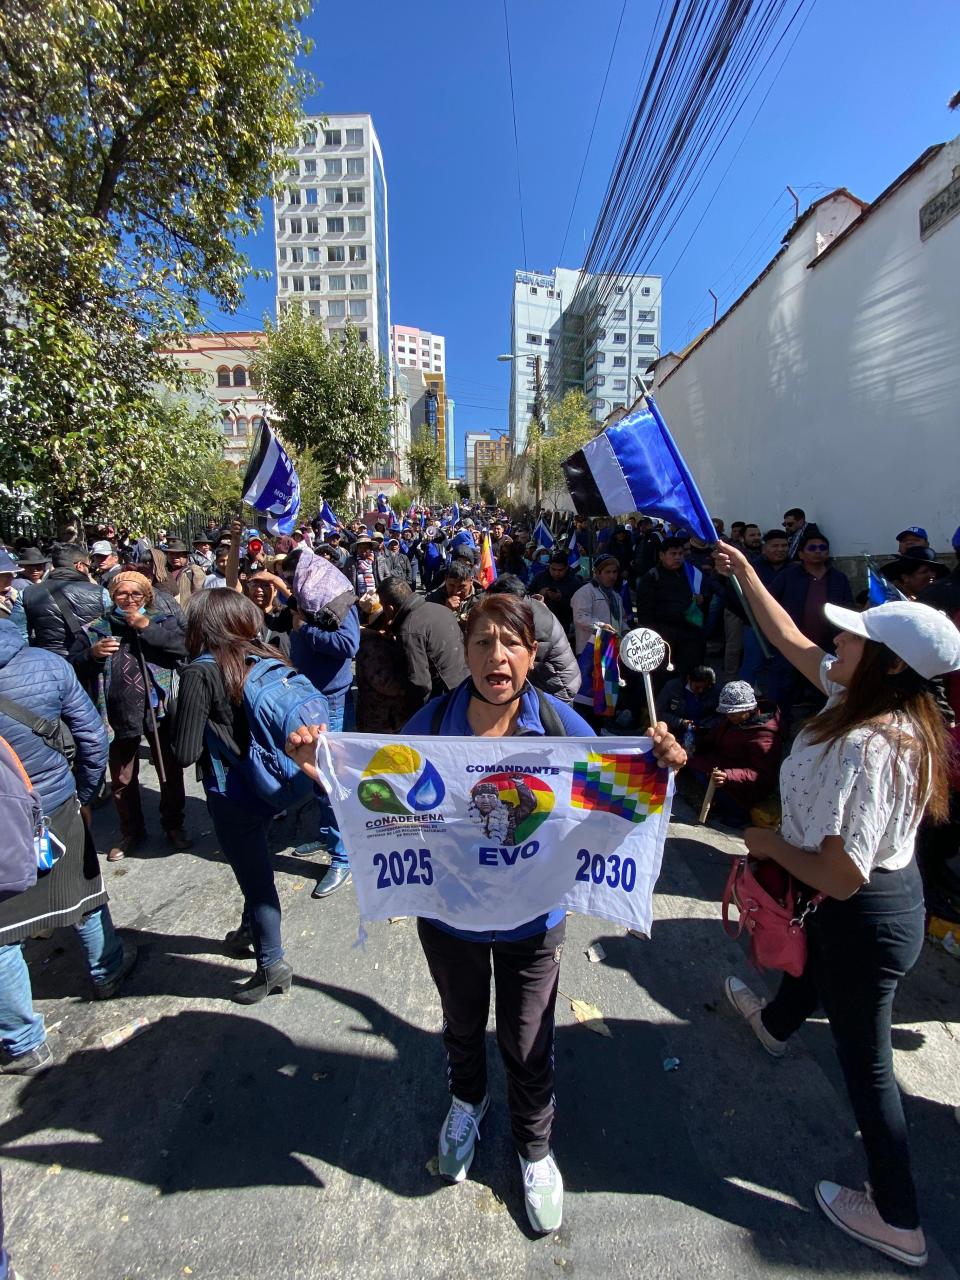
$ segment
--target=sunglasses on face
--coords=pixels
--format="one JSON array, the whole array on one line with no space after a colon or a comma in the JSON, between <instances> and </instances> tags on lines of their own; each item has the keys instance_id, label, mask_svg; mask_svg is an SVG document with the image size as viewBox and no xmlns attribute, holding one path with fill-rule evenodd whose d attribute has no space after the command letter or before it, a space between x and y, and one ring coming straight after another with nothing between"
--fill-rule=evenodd
<instances>
[{"instance_id":1,"label":"sunglasses on face","mask_svg":"<svg viewBox=\"0 0 960 1280\"><path fill-rule=\"evenodd\" d=\"M803 550L815 552L824 552L828 550L828 545L824 543L809 542L805 546Z\"/></svg>"}]
</instances>

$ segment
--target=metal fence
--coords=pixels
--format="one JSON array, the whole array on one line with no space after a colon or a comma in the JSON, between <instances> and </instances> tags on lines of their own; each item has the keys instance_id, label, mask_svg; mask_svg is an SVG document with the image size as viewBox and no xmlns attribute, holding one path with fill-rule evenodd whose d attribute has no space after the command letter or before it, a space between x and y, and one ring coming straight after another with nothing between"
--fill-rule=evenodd
<instances>
[{"instance_id":1,"label":"metal fence","mask_svg":"<svg viewBox=\"0 0 960 1280\"><path fill-rule=\"evenodd\" d=\"M12 545L19 539L26 539L25 545L38 545L49 544L57 535L57 522L51 517L43 513L26 513L17 505L10 503L0 503L0 538L8 545ZM236 513L232 511L208 512L193 510L180 519L147 530L146 535L156 542L162 527L169 536L178 538L188 543L213 520L219 528L227 528ZM120 525L115 525L119 532Z\"/></svg>"}]
</instances>

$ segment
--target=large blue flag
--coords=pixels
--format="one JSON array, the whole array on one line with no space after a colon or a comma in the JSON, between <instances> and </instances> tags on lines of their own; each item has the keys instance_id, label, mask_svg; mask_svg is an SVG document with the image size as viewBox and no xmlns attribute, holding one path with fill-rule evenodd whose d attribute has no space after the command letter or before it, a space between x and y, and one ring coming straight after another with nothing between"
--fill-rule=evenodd
<instances>
[{"instance_id":1,"label":"large blue flag","mask_svg":"<svg viewBox=\"0 0 960 1280\"><path fill-rule=\"evenodd\" d=\"M318 513L318 519L322 524L325 532L332 532L340 527L340 522L326 500L324 499Z\"/></svg>"},{"instance_id":2,"label":"large blue flag","mask_svg":"<svg viewBox=\"0 0 960 1280\"><path fill-rule=\"evenodd\" d=\"M256 509L268 515L267 528L271 534L291 534L295 529L300 506L300 489L298 476L288 456L268 423L264 421L260 428L255 449L243 481L243 500Z\"/></svg>"},{"instance_id":3,"label":"large blue flag","mask_svg":"<svg viewBox=\"0 0 960 1280\"><path fill-rule=\"evenodd\" d=\"M646 396L646 407L630 412L562 463L568 488L578 514L592 516L614 516L633 511L668 520L689 530L703 541L711 544L717 541L715 528L694 480L652 398Z\"/></svg>"},{"instance_id":4,"label":"large blue flag","mask_svg":"<svg viewBox=\"0 0 960 1280\"><path fill-rule=\"evenodd\" d=\"M377 496L377 509L380 514L387 514L389 510L389 503L385 493L381 492Z\"/></svg>"},{"instance_id":5,"label":"large blue flag","mask_svg":"<svg viewBox=\"0 0 960 1280\"><path fill-rule=\"evenodd\" d=\"M533 534L534 539L539 546L550 550L554 545L555 539L541 517L538 521Z\"/></svg>"}]
</instances>

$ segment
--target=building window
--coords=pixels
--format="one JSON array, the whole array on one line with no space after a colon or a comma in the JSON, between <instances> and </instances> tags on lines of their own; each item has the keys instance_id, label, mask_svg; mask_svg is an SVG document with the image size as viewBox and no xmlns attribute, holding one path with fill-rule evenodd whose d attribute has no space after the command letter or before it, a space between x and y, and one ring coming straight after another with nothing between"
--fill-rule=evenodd
<instances>
[{"instance_id":1,"label":"building window","mask_svg":"<svg viewBox=\"0 0 960 1280\"><path fill-rule=\"evenodd\" d=\"M363 176L365 171L364 166L364 157L351 157L347 159L347 172L348 176Z\"/></svg>"},{"instance_id":2,"label":"building window","mask_svg":"<svg viewBox=\"0 0 960 1280\"><path fill-rule=\"evenodd\" d=\"M365 197L365 192L363 188L348 188L348 203L356 205L364 203Z\"/></svg>"},{"instance_id":3,"label":"building window","mask_svg":"<svg viewBox=\"0 0 960 1280\"><path fill-rule=\"evenodd\" d=\"M536 406L534 402L527 402L526 409L528 413L532 415L535 412Z\"/></svg>"},{"instance_id":4,"label":"building window","mask_svg":"<svg viewBox=\"0 0 960 1280\"><path fill-rule=\"evenodd\" d=\"M289 277L285 275L280 275L280 286L282 290L288 290L289 286Z\"/></svg>"},{"instance_id":5,"label":"building window","mask_svg":"<svg viewBox=\"0 0 960 1280\"><path fill-rule=\"evenodd\" d=\"M286 247L282 246L279 248L278 255L280 263L287 261L287 251Z\"/></svg>"},{"instance_id":6,"label":"building window","mask_svg":"<svg viewBox=\"0 0 960 1280\"><path fill-rule=\"evenodd\" d=\"M351 299L349 305L349 313L351 317L360 318L366 317L367 309L367 304L365 300L355 300Z\"/></svg>"},{"instance_id":7,"label":"building window","mask_svg":"<svg viewBox=\"0 0 960 1280\"><path fill-rule=\"evenodd\" d=\"M641 292L642 296L651 296L651 291L650 287L642 287Z\"/></svg>"},{"instance_id":8,"label":"building window","mask_svg":"<svg viewBox=\"0 0 960 1280\"><path fill-rule=\"evenodd\" d=\"M350 286L352 290L366 291L368 287L368 276L365 274L350 274Z\"/></svg>"},{"instance_id":9,"label":"building window","mask_svg":"<svg viewBox=\"0 0 960 1280\"><path fill-rule=\"evenodd\" d=\"M597 375L595 381L595 385L600 386L605 385L605 375Z\"/></svg>"},{"instance_id":10,"label":"building window","mask_svg":"<svg viewBox=\"0 0 960 1280\"><path fill-rule=\"evenodd\" d=\"M304 292L304 281L303 277L299 275L292 276L293 287L293 291L301 293Z\"/></svg>"},{"instance_id":11,"label":"building window","mask_svg":"<svg viewBox=\"0 0 960 1280\"><path fill-rule=\"evenodd\" d=\"M527 333L526 338L527 343L531 345L541 345L541 336L537 334Z\"/></svg>"},{"instance_id":12,"label":"building window","mask_svg":"<svg viewBox=\"0 0 960 1280\"><path fill-rule=\"evenodd\" d=\"M340 176L342 173L342 160L338 158L327 158L324 162L324 170L325 176Z\"/></svg>"},{"instance_id":13,"label":"building window","mask_svg":"<svg viewBox=\"0 0 960 1280\"><path fill-rule=\"evenodd\" d=\"M327 246L327 262L341 262L345 261L345 250L343 245Z\"/></svg>"},{"instance_id":14,"label":"building window","mask_svg":"<svg viewBox=\"0 0 960 1280\"><path fill-rule=\"evenodd\" d=\"M637 311L635 317L636 321L650 323L654 322L655 318L655 311Z\"/></svg>"},{"instance_id":15,"label":"building window","mask_svg":"<svg viewBox=\"0 0 960 1280\"><path fill-rule=\"evenodd\" d=\"M544 344L547 345L552 345L553 339L550 337L545 337L544 340Z\"/></svg>"},{"instance_id":16,"label":"building window","mask_svg":"<svg viewBox=\"0 0 960 1280\"><path fill-rule=\"evenodd\" d=\"M334 130L324 130L324 146L339 146L341 143L341 131L338 129Z\"/></svg>"},{"instance_id":17,"label":"building window","mask_svg":"<svg viewBox=\"0 0 960 1280\"><path fill-rule=\"evenodd\" d=\"M624 292L624 285L617 285L614 289L614 293L621 296Z\"/></svg>"},{"instance_id":18,"label":"building window","mask_svg":"<svg viewBox=\"0 0 960 1280\"><path fill-rule=\"evenodd\" d=\"M308 304L308 310L310 315L314 317L320 317L322 313L321 308L321 303L316 301L311 300Z\"/></svg>"},{"instance_id":19,"label":"building window","mask_svg":"<svg viewBox=\"0 0 960 1280\"><path fill-rule=\"evenodd\" d=\"M606 336L606 331L603 329L599 329L596 334L596 340L601 341L605 340Z\"/></svg>"},{"instance_id":20,"label":"building window","mask_svg":"<svg viewBox=\"0 0 960 1280\"><path fill-rule=\"evenodd\" d=\"M606 358L605 352L597 352L596 359L597 363L604 363Z\"/></svg>"},{"instance_id":21,"label":"building window","mask_svg":"<svg viewBox=\"0 0 960 1280\"><path fill-rule=\"evenodd\" d=\"M615 410L618 409L623 409L626 407L624 402L613 402L612 408Z\"/></svg>"},{"instance_id":22,"label":"building window","mask_svg":"<svg viewBox=\"0 0 960 1280\"><path fill-rule=\"evenodd\" d=\"M292 246L290 249L290 259L292 264L301 264L303 261L303 248L298 246Z\"/></svg>"},{"instance_id":23,"label":"building window","mask_svg":"<svg viewBox=\"0 0 960 1280\"><path fill-rule=\"evenodd\" d=\"M363 132L362 128L346 129L346 141L347 145L363 145Z\"/></svg>"},{"instance_id":24,"label":"building window","mask_svg":"<svg viewBox=\"0 0 960 1280\"><path fill-rule=\"evenodd\" d=\"M284 234L285 227L284 218L279 218L277 222L277 229L278 235Z\"/></svg>"},{"instance_id":25,"label":"building window","mask_svg":"<svg viewBox=\"0 0 960 1280\"><path fill-rule=\"evenodd\" d=\"M342 188L337 187L335 188L325 188L325 203L328 205L338 205L343 203L343 193Z\"/></svg>"},{"instance_id":26,"label":"building window","mask_svg":"<svg viewBox=\"0 0 960 1280\"><path fill-rule=\"evenodd\" d=\"M329 289L332 291L346 291L346 277L341 274L337 275L330 275L328 279Z\"/></svg>"},{"instance_id":27,"label":"building window","mask_svg":"<svg viewBox=\"0 0 960 1280\"><path fill-rule=\"evenodd\" d=\"M289 161L287 168L287 171L290 176L299 177L300 171L299 162L295 159Z\"/></svg>"},{"instance_id":28,"label":"building window","mask_svg":"<svg viewBox=\"0 0 960 1280\"><path fill-rule=\"evenodd\" d=\"M367 258L366 245L350 245L350 262L364 262Z\"/></svg>"},{"instance_id":29,"label":"building window","mask_svg":"<svg viewBox=\"0 0 960 1280\"><path fill-rule=\"evenodd\" d=\"M618 331L613 333L613 342L617 345L622 345L626 343L626 333L622 331Z\"/></svg>"},{"instance_id":30,"label":"building window","mask_svg":"<svg viewBox=\"0 0 960 1280\"><path fill-rule=\"evenodd\" d=\"M233 435L234 425L232 419L228 413L224 413L222 419L222 433L227 436Z\"/></svg>"},{"instance_id":31,"label":"building window","mask_svg":"<svg viewBox=\"0 0 960 1280\"><path fill-rule=\"evenodd\" d=\"M557 296L554 290L548 288L547 293L547 298L553 298Z\"/></svg>"},{"instance_id":32,"label":"building window","mask_svg":"<svg viewBox=\"0 0 960 1280\"><path fill-rule=\"evenodd\" d=\"M341 300L331 300L328 304L328 315L333 318L341 318L345 316L346 312L346 303Z\"/></svg>"},{"instance_id":33,"label":"building window","mask_svg":"<svg viewBox=\"0 0 960 1280\"><path fill-rule=\"evenodd\" d=\"M248 433L248 420L244 417L239 417L235 423L235 435L241 438L246 438Z\"/></svg>"},{"instance_id":34,"label":"building window","mask_svg":"<svg viewBox=\"0 0 960 1280\"><path fill-rule=\"evenodd\" d=\"M319 276L309 276L309 287L311 292L318 293L322 291L322 278Z\"/></svg>"},{"instance_id":35,"label":"building window","mask_svg":"<svg viewBox=\"0 0 960 1280\"><path fill-rule=\"evenodd\" d=\"M289 188L288 193L288 203L291 205L296 206L300 205L300 192L298 188Z\"/></svg>"},{"instance_id":36,"label":"building window","mask_svg":"<svg viewBox=\"0 0 960 1280\"><path fill-rule=\"evenodd\" d=\"M318 263L320 260L320 249L316 246L309 246L307 252L307 260L311 263Z\"/></svg>"},{"instance_id":37,"label":"building window","mask_svg":"<svg viewBox=\"0 0 960 1280\"><path fill-rule=\"evenodd\" d=\"M351 233L364 233L366 229L366 221L365 216L353 215L349 217L349 229Z\"/></svg>"},{"instance_id":38,"label":"building window","mask_svg":"<svg viewBox=\"0 0 960 1280\"><path fill-rule=\"evenodd\" d=\"M538 290L536 286L530 286L529 291L530 295L538 295Z\"/></svg>"},{"instance_id":39,"label":"building window","mask_svg":"<svg viewBox=\"0 0 960 1280\"><path fill-rule=\"evenodd\" d=\"M358 333L359 340L362 344L366 344L368 340L368 332L366 328L359 328Z\"/></svg>"},{"instance_id":40,"label":"building window","mask_svg":"<svg viewBox=\"0 0 960 1280\"><path fill-rule=\"evenodd\" d=\"M648 346L655 345L655 335L644 333L637 334L637 341L638 345Z\"/></svg>"},{"instance_id":41,"label":"building window","mask_svg":"<svg viewBox=\"0 0 960 1280\"><path fill-rule=\"evenodd\" d=\"M316 128L312 126L308 126L304 131L303 136L303 146L312 147L316 146L317 140L317 132Z\"/></svg>"},{"instance_id":42,"label":"building window","mask_svg":"<svg viewBox=\"0 0 960 1280\"><path fill-rule=\"evenodd\" d=\"M341 217L328 217L326 220L326 229L328 233L334 233L343 232L344 228L344 219Z\"/></svg>"},{"instance_id":43,"label":"building window","mask_svg":"<svg viewBox=\"0 0 960 1280\"><path fill-rule=\"evenodd\" d=\"M289 230L291 235L300 235L302 232L302 219L298 217L289 219Z\"/></svg>"},{"instance_id":44,"label":"building window","mask_svg":"<svg viewBox=\"0 0 960 1280\"><path fill-rule=\"evenodd\" d=\"M316 217L308 217L306 221L307 231L308 234L319 234L319 219Z\"/></svg>"},{"instance_id":45,"label":"building window","mask_svg":"<svg viewBox=\"0 0 960 1280\"><path fill-rule=\"evenodd\" d=\"M626 318L626 311L627 310L623 309L613 311L613 321L624 321Z\"/></svg>"},{"instance_id":46,"label":"building window","mask_svg":"<svg viewBox=\"0 0 960 1280\"><path fill-rule=\"evenodd\" d=\"M304 162L304 171L305 175L315 175L317 172L317 163L315 159L306 159Z\"/></svg>"},{"instance_id":47,"label":"building window","mask_svg":"<svg viewBox=\"0 0 960 1280\"><path fill-rule=\"evenodd\" d=\"M318 202L318 192L316 188L305 188L305 201L307 205L316 205Z\"/></svg>"},{"instance_id":48,"label":"building window","mask_svg":"<svg viewBox=\"0 0 960 1280\"><path fill-rule=\"evenodd\" d=\"M626 357L621 355L615 355L613 358L613 364L614 368L626 368Z\"/></svg>"},{"instance_id":49,"label":"building window","mask_svg":"<svg viewBox=\"0 0 960 1280\"><path fill-rule=\"evenodd\" d=\"M613 389L616 391L626 391L626 379L622 378L617 378L613 380Z\"/></svg>"},{"instance_id":50,"label":"building window","mask_svg":"<svg viewBox=\"0 0 960 1280\"><path fill-rule=\"evenodd\" d=\"M231 384L231 373L229 368L225 366L220 366L217 371L217 383L218 387L229 387Z\"/></svg>"}]
</instances>

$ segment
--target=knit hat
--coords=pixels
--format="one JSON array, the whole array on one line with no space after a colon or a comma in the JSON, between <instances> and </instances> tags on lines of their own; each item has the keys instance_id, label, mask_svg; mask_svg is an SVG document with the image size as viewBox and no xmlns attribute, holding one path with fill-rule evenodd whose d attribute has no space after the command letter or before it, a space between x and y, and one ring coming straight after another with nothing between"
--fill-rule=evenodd
<instances>
[{"instance_id":1,"label":"knit hat","mask_svg":"<svg viewBox=\"0 0 960 1280\"><path fill-rule=\"evenodd\" d=\"M125 570L110 579L106 588L111 598L114 599L118 590L123 586L129 590L137 590L143 594L145 607L153 603L154 594L152 585L144 575L136 571Z\"/></svg>"},{"instance_id":2,"label":"knit hat","mask_svg":"<svg viewBox=\"0 0 960 1280\"><path fill-rule=\"evenodd\" d=\"M759 705L753 688L747 681L729 681L722 689L718 703L718 711L722 714L728 714L746 711L752 711Z\"/></svg>"}]
</instances>

